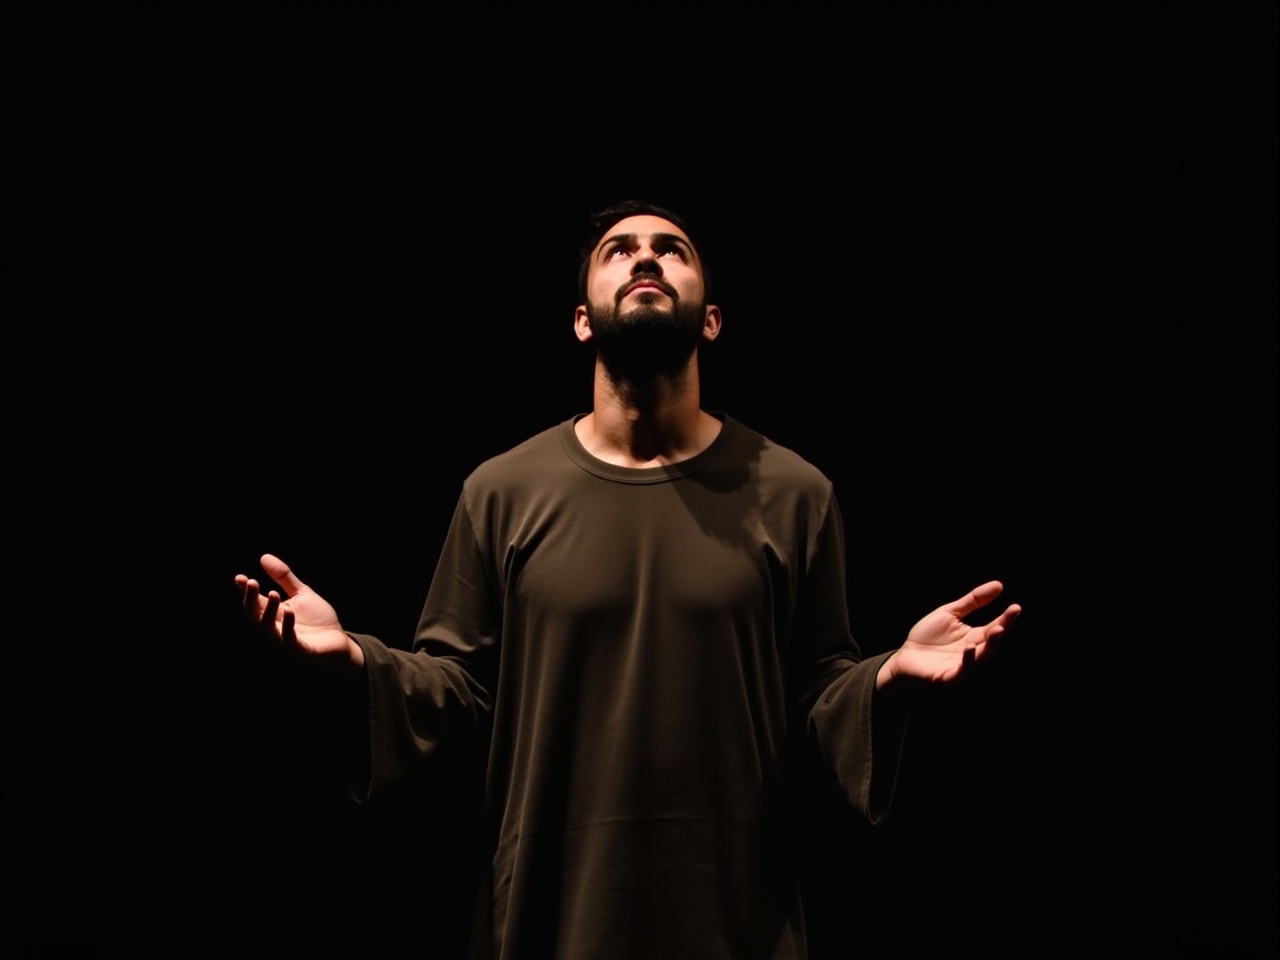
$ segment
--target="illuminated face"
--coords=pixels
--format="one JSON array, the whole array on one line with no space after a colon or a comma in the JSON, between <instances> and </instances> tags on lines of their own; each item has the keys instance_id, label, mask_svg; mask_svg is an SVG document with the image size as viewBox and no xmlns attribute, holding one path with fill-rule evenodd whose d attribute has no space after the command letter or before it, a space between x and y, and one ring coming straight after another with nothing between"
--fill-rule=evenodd
<instances>
[{"instance_id":1,"label":"illuminated face","mask_svg":"<svg viewBox=\"0 0 1280 960\"><path fill-rule=\"evenodd\" d=\"M714 337L718 324L718 309L706 305L702 268L695 248L685 232L666 219L651 215L628 216L609 229L590 255L587 278L587 304L579 307L575 323L580 339L593 342L603 363L611 372L631 378L676 372L688 361L702 339Z\"/></svg>"},{"instance_id":2,"label":"illuminated face","mask_svg":"<svg viewBox=\"0 0 1280 960\"><path fill-rule=\"evenodd\" d=\"M685 233L669 221L653 215L638 215L623 219L607 231L592 253L588 269L587 294L590 308L599 313L606 303L622 314L635 306L649 306L671 310L677 301L700 302L705 298L701 265L693 244Z\"/></svg>"}]
</instances>

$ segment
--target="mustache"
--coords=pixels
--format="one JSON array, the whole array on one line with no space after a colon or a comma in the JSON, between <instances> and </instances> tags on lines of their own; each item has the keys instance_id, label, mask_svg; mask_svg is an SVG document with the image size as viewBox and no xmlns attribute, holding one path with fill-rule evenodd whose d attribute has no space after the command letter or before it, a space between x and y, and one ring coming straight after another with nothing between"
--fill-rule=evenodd
<instances>
[{"instance_id":1,"label":"mustache","mask_svg":"<svg viewBox=\"0 0 1280 960\"><path fill-rule=\"evenodd\" d=\"M615 296L615 303L619 303L632 289L641 284L650 284L657 287L674 300L678 300L678 295L674 288L661 278L649 276L632 279L619 288Z\"/></svg>"}]
</instances>

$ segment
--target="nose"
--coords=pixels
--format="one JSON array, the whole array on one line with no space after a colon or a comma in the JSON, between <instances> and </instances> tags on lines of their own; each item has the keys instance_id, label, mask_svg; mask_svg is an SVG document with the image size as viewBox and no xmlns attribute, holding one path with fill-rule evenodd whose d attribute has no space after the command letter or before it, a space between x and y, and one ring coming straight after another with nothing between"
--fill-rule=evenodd
<instances>
[{"instance_id":1,"label":"nose","mask_svg":"<svg viewBox=\"0 0 1280 960\"><path fill-rule=\"evenodd\" d=\"M650 274L661 277L663 272L659 259L653 249L647 246L642 246L637 250L632 262L631 275Z\"/></svg>"}]
</instances>

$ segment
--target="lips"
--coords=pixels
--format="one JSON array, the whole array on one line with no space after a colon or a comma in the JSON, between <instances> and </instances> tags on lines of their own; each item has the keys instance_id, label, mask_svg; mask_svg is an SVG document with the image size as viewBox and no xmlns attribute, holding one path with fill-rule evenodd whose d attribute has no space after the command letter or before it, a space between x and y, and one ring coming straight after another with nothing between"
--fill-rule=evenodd
<instances>
[{"instance_id":1,"label":"lips","mask_svg":"<svg viewBox=\"0 0 1280 960\"><path fill-rule=\"evenodd\" d=\"M675 299L676 293L672 287L662 281L651 278L646 278L631 283L624 287L619 295L619 299L623 298L636 290L649 289L653 289L662 292Z\"/></svg>"}]
</instances>

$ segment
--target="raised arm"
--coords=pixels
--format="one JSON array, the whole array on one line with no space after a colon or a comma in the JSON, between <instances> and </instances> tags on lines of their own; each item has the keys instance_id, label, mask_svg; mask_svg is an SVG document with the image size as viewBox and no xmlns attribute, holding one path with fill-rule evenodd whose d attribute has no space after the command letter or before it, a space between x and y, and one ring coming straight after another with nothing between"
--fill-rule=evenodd
<instances>
[{"instance_id":1,"label":"raised arm","mask_svg":"<svg viewBox=\"0 0 1280 960\"><path fill-rule=\"evenodd\" d=\"M363 650L344 630L333 607L294 574L286 563L274 555L265 554L259 559L264 573L280 587L264 592L258 580L243 574L236 575L235 581L240 591L244 615L265 634L289 652L303 656L345 675L356 676L365 668Z\"/></svg>"}]
</instances>

